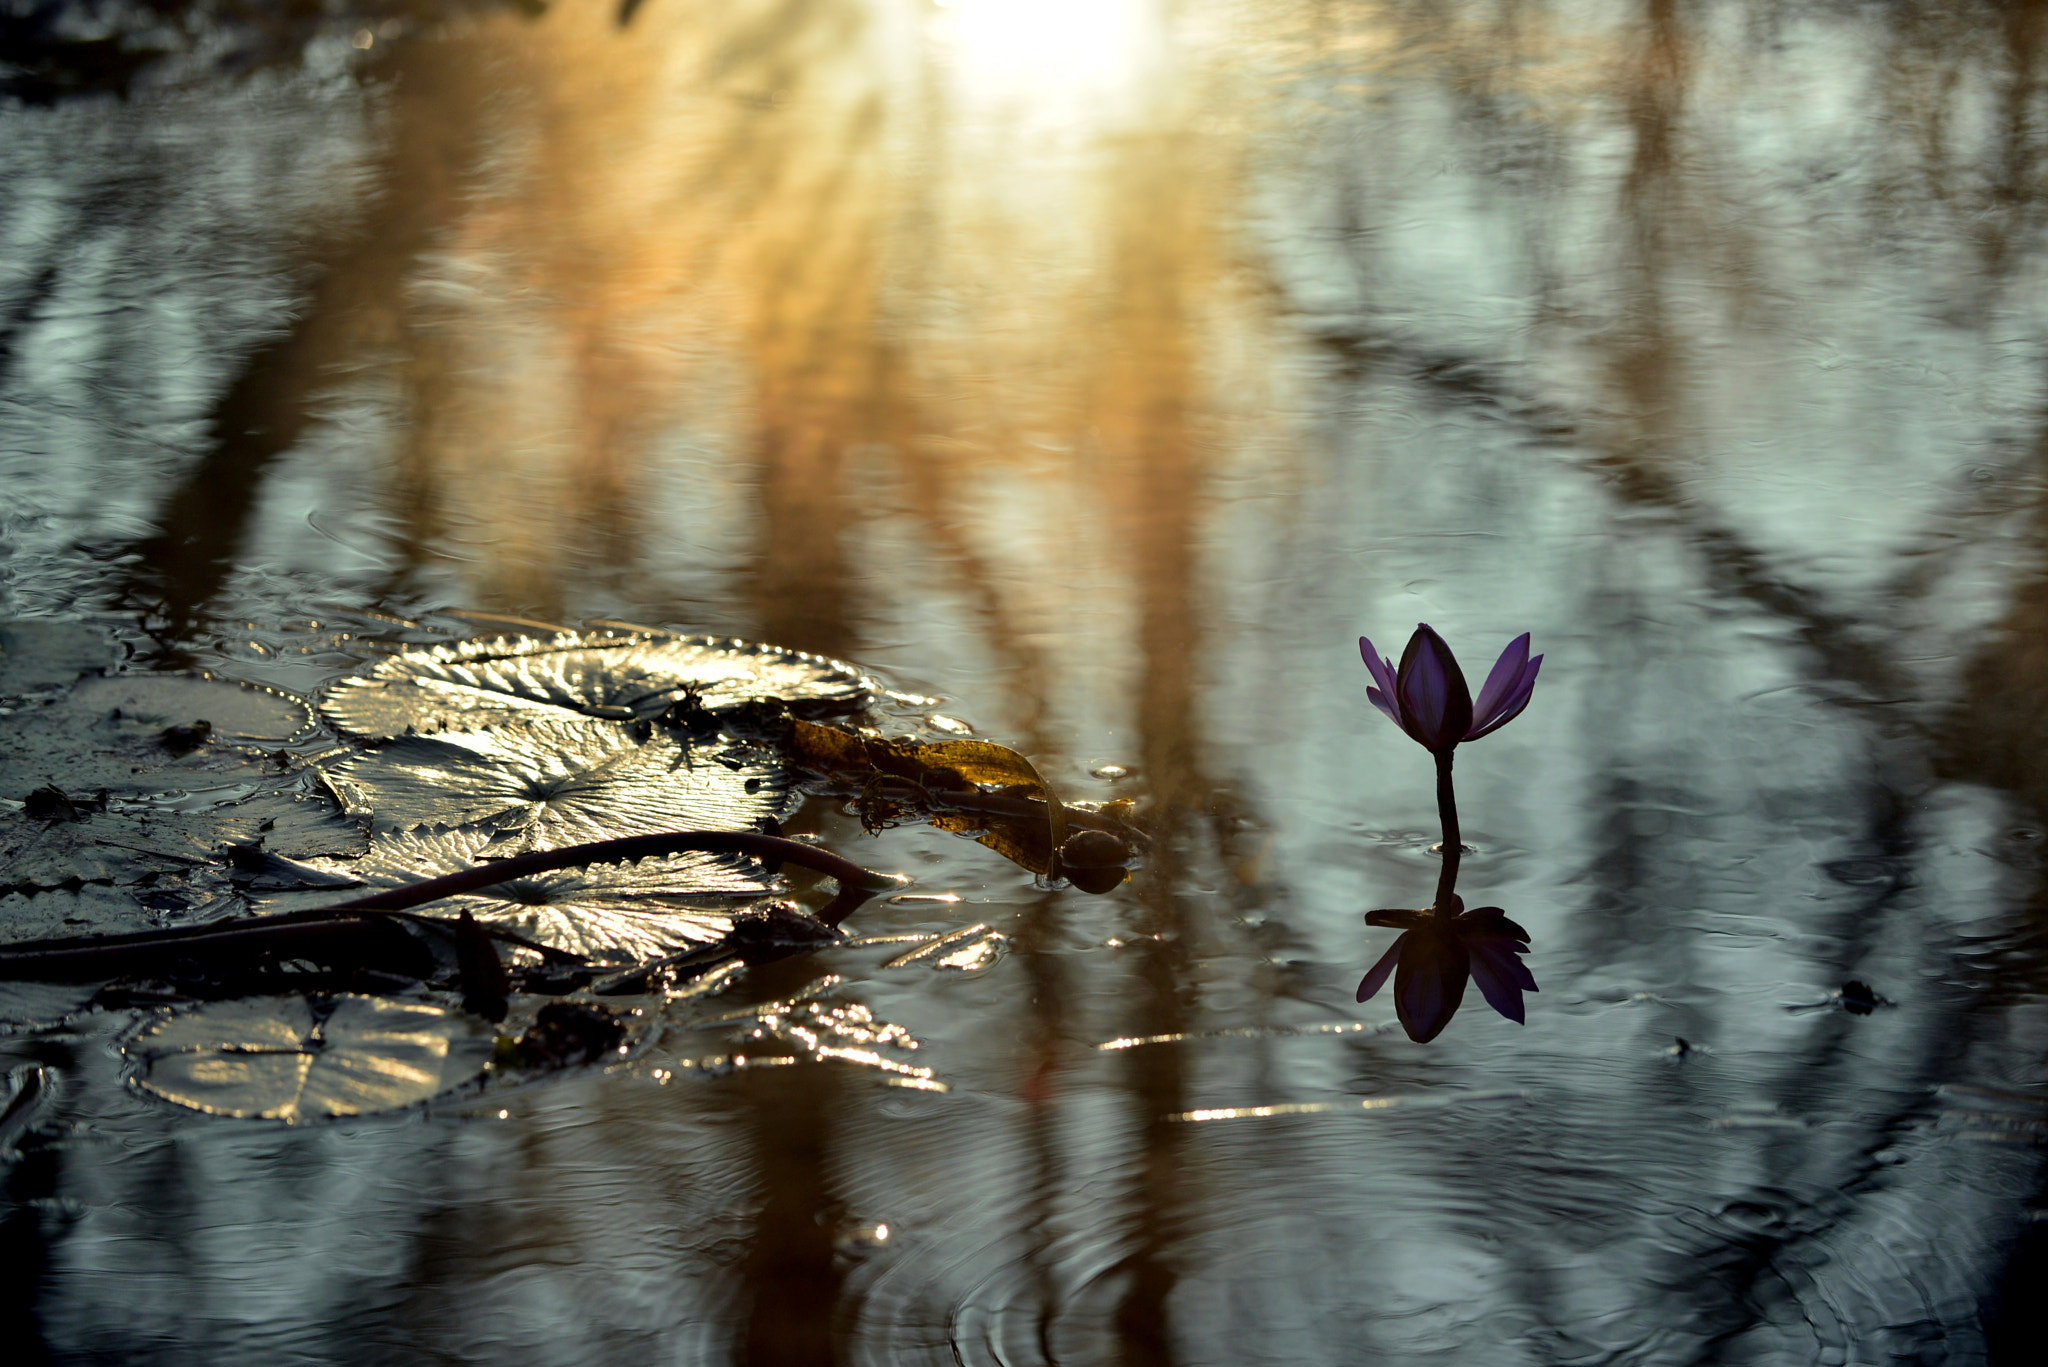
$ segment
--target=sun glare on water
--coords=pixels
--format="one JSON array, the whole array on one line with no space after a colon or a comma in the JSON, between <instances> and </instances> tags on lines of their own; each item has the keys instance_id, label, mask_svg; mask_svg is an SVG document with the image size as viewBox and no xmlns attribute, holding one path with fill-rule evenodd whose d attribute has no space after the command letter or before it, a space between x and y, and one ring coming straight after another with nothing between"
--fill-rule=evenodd
<instances>
[{"instance_id":1,"label":"sun glare on water","mask_svg":"<svg viewBox=\"0 0 2048 1367\"><path fill-rule=\"evenodd\" d=\"M964 96L973 101L1028 108L1064 121L1112 114L1140 83L1157 41L1159 17L1155 0L931 0L939 11L937 28Z\"/></svg>"}]
</instances>

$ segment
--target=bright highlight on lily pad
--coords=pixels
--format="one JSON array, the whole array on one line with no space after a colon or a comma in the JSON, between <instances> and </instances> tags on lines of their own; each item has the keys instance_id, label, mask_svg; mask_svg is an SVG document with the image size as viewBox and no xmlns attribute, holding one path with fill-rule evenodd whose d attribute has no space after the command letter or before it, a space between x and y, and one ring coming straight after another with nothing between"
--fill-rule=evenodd
<instances>
[{"instance_id":1,"label":"bright highlight on lily pad","mask_svg":"<svg viewBox=\"0 0 2048 1367\"><path fill-rule=\"evenodd\" d=\"M370 815L377 831L480 825L494 832L502 852L552 848L627 835L683 829L745 830L786 813L792 798L783 768L756 754L719 758L687 749L666 731L650 729L643 735L617 723L549 718L491 730L404 736L328 771L328 782L350 810Z\"/></svg>"},{"instance_id":2,"label":"bright highlight on lily pad","mask_svg":"<svg viewBox=\"0 0 2048 1367\"><path fill-rule=\"evenodd\" d=\"M164 1100L210 1114L296 1123L401 1110L434 1098L478 1077L491 1058L494 1038L490 1025L472 1016L432 1005L356 995L327 998L281 997L214 1003L179 1012L137 1036L126 1049L139 1088Z\"/></svg>"},{"instance_id":3,"label":"bright highlight on lily pad","mask_svg":"<svg viewBox=\"0 0 2048 1367\"><path fill-rule=\"evenodd\" d=\"M468 912L481 923L507 930L527 940L600 962L641 963L723 938L732 930L732 911L777 894L780 885L755 863L734 857L690 852L640 860L556 870L521 878L436 903L434 915L446 917ZM493 837L487 829L421 830L381 836L362 859L312 861L315 868L353 877L373 889L398 887L472 868L485 858Z\"/></svg>"},{"instance_id":4,"label":"bright highlight on lily pad","mask_svg":"<svg viewBox=\"0 0 2048 1367\"><path fill-rule=\"evenodd\" d=\"M710 713L727 711L749 701L771 697L828 711L848 711L865 701L871 687L852 665L803 652L719 637L569 632L550 637L474 640L398 654L379 662L367 675L343 680L328 692L320 707L322 718L346 733L375 740L450 730L472 731L547 719L647 720L692 695Z\"/></svg>"}]
</instances>

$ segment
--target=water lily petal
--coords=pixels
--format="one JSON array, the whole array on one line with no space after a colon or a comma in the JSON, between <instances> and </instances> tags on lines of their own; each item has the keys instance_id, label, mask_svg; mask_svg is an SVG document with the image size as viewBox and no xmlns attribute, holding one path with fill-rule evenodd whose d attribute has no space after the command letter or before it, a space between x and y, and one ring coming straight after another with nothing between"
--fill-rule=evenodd
<instances>
[{"instance_id":1,"label":"water lily petal","mask_svg":"<svg viewBox=\"0 0 2048 1367\"><path fill-rule=\"evenodd\" d=\"M1393 972L1400 957L1403 943L1407 936L1399 937L1361 981L1357 990L1356 1001L1363 1002L1369 1000L1383 987L1387 979Z\"/></svg>"},{"instance_id":2,"label":"water lily petal","mask_svg":"<svg viewBox=\"0 0 2048 1367\"><path fill-rule=\"evenodd\" d=\"M1367 697L1370 702L1398 725L1401 721L1397 708L1379 688L1368 686Z\"/></svg>"},{"instance_id":3,"label":"water lily petal","mask_svg":"<svg viewBox=\"0 0 2048 1367\"><path fill-rule=\"evenodd\" d=\"M1361 636L1359 642L1361 656L1383 696L1390 699L1397 695L1397 676L1391 661L1382 656L1367 637Z\"/></svg>"},{"instance_id":4,"label":"water lily petal","mask_svg":"<svg viewBox=\"0 0 2048 1367\"><path fill-rule=\"evenodd\" d=\"M1528 977L1527 969L1507 947L1514 942L1501 940L1497 937L1485 937L1475 942L1468 942L1470 974L1488 1004L1499 1014L1519 1024L1525 1023L1525 1013L1519 977Z\"/></svg>"},{"instance_id":5,"label":"water lily petal","mask_svg":"<svg viewBox=\"0 0 2048 1367\"><path fill-rule=\"evenodd\" d=\"M1532 993L1540 991L1530 970L1519 956L1528 952L1527 947L1508 942L1504 947L1509 951L1508 957L1500 961L1505 967L1507 977L1518 985L1523 991Z\"/></svg>"},{"instance_id":6,"label":"water lily petal","mask_svg":"<svg viewBox=\"0 0 2048 1367\"><path fill-rule=\"evenodd\" d=\"M1406 943L1395 974L1395 997L1397 1013L1406 1032L1415 1042L1428 1042L1441 1032L1460 1006L1471 963L1465 946L1448 926L1432 926L1408 932L1402 937Z\"/></svg>"},{"instance_id":7,"label":"water lily petal","mask_svg":"<svg viewBox=\"0 0 2048 1367\"><path fill-rule=\"evenodd\" d=\"M1529 932L1507 916L1501 907L1482 907L1461 913L1456 919L1460 932L1469 936L1479 934L1504 935L1527 944L1530 939Z\"/></svg>"},{"instance_id":8,"label":"water lily petal","mask_svg":"<svg viewBox=\"0 0 2048 1367\"><path fill-rule=\"evenodd\" d=\"M1427 624L1419 624L1403 655L1398 672L1396 697L1409 735L1433 751L1446 749L1463 739L1471 728L1472 708L1469 689L1449 647Z\"/></svg>"},{"instance_id":9,"label":"water lily petal","mask_svg":"<svg viewBox=\"0 0 2048 1367\"><path fill-rule=\"evenodd\" d=\"M1531 635L1525 632L1508 644L1490 671L1473 705L1475 729L1482 728L1492 721L1520 679L1528 660Z\"/></svg>"},{"instance_id":10,"label":"water lily petal","mask_svg":"<svg viewBox=\"0 0 2048 1367\"><path fill-rule=\"evenodd\" d=\"M1529 661L1492 716L1475 723L1465 738L1469 740L1477 739L1498 729L1515 719L1528 705L1543 658L1540 654Z\"/></svg>"},{"instance_id":11,"label":"water lily petal","mask_svg":"<svg viewBox=\"0 0 2048 1367\"><path fill-rule=\"evenodd\" d=\"M1366 913L1364 918L1367 924L1372 926L1396 928L1405 930L1414 928L1427 922L1433 914L1426 909L1399 908L1395 909L1377 909Z\"/></svg>"}]
</instances>

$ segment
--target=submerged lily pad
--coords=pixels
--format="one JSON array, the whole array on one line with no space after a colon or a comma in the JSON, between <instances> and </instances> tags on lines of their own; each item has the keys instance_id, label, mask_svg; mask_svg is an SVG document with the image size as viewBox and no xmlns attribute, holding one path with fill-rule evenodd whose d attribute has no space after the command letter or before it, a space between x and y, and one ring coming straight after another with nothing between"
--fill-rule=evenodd
<instances>
[{"instance_id":1,"label":"submerged lily pad","mask_svg":"<svg viewBox=\"0 0 2048 1367\"><path fill-rule=\"evenodd\" d=\"M33 619L0 622L0 699L17 698L72 683L87 671L114 664L115 653L104 632L86 623L49 619Z\"/></svg>"},{"instance_id":2,"label":"submerged lily pad","mask_svg":"<svg viewBox=\"0 0 2048 1367\"><path fill-rule=\"evenodd\" d=\"M88 678L48 703L22 708L8 716L0 752L0 796L20 800L36 788L51 784L69 794L91 793L103 787L116 794L216 787L276 771L265 754L303 730L310 721L305 705L274 691L188 675L135 674Z\"/></svg>"},{"instance_id":3,"label":"submerged lily pad","mask_svg":"<svg viewBox=\"0 0 2048 1367\"><path fill-rule=\"evenodd\" d=\"M258 846L269 854L295 859L322 856L358 855L368 847L367 835L358 818L350 818L327 792L305 792L289 785L260 791L247 798L212 810L208 815L215 824L216 840Z\"/></svg>"},{"instance_id":4,"label":"submerged lily pad","mask_svg":"<svg viewBox=\"0 0 2048 1367\"><path fill-rule=\"evenodd\" d=\"M423 914L453 918L465 910L482 922L509 930L535 942L602 961L640 963L723 938L732 928L732 909L774 895L778 884L757 866L738 857L692 852L631 862L546 872L422 907ZM485 860L492 835L484 829L401 832L379 838L364 859L349 861L314 861L314 867L355 878L372 889L395 887L474 867Z\"/></svg>"},{"instance_id":5,"label":"submerged lily pad","mask_svg":"<svg viewBox=\"0 0 2048 1367\"><path fill-rule=\"evenodd\" d=\"M128 890L100 883L83 883L76 886L0 894L0 939L8 943L46 939L58 939L89 934L121 933L150 930L162 924L165 917L153 911ZM182 894L182 890L166 890L156 895L165 899ZM194 903L206 900L203 896L193 895Z\"/></svg>"},{"instance_id":6,"label":"submerged lily pad","mask_svg":"<svg viewBox=\"0 0 2048 1367\"><path fill-rule=\"evenodd\" d=\"M498 837L495 852L547 849L629 835L686 829L746 830L787 811L792 796L785 774L767 761L751 757L722 760L688 751L659 730L642 739L617 724L580 720L535 722L503 730L402 737L328 771L328 782L352 811L370 814L376 831L481 825Z\"/></svg>"},{"instance_id":7,"label":"submerged lily pad","mask_svg":"<svg viewBox=\"0 0 2048 1367\"><path fill-rule=\"evenodd\" d=\"M765 697L851 709L865 698L868 683L851 665L807 653L726 638L566 632L552 637L476 640L394 655L378 663L369 674L341 680L321 702L322 717L342 731L369 738L483 729L548 716L631 720L655 717L692 690L713 713Z\"/></svg>"},{"instance_id":8,"label":"submerged lily pad","mask_svg":"<svg viewBox=\"0 0 2048 1367\"><path fill-rule=\"evenodd\" d=\"M141 1089L168 1101L213 1115L281 1120L290 1123L392 1111L422 1103L480 1075L493 1049L492 1027L478 1018L425 1004L346 994L335 998L282 997L216 1003L174 1015L136 1037L126 1049Z\"/></svg>"}]
</instances>

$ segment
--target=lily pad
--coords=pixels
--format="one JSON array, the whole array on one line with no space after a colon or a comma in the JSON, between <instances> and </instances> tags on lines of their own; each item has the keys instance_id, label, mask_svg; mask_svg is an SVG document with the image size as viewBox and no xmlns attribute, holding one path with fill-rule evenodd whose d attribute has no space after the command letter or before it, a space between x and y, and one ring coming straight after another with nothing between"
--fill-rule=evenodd
<instances>
[{"instance_id":1,"label":"lily pad","mask_svg":"<svg viewBox=\"0 0 2048 1367\"><path fill-rule=\"evenodd\" d=\"M427 1101L479 1076L492 1054L492 1028L480 1019L431 1005L347 994L335 998L278 997L218 1003L175 1014L136 1037L126 1048L139 1088L170 1102L209 1114L295 1123L400 1110Z\"/></svg>"},{"instance_id":2,"label":"lily pad","mask_svg":"<svg viewBox=\"0 0 2048 1367\"><path fill-rule=\"evenodd\" d=\"M328 781L350 811L371 815L375 831L480 825L497 836L494 853L520 852L639 834L685 829L748 830L787 811L793 795L781 769L751 754L721 759L687 750L663 732L653 731L644 739L616 723L547 720L493 731L403 737L328 770Z\"/></svg>"},{"instance_id":3,"label":"lily pad","mask_svg":"<svg viewBox=\"0 0 2048 1367\"><path fill-rule=\"evenodd\" d=\"M465 910L482 922L509 930L535 942L602 961L640 963L723 938L731 931L733 909L774 895L778 885L756 865L740 858L704 853L687 853L632 862L547 872L428 905L421 912L453 919ZM478 828L395 833L378 839L363 859L312 861L315 868L356 878L372 890L398 886L471 868L487 859L491 833Z\"/></svg>"},{"instance_id":4,"label":"lily pad","mask_svg":"<svg viewBox=\"0 0 2048 1367\"><path fill-rule=\"evenodd\" d=\"M694 689L704 707L714 713L766 697L845 710L858 706L868 692L867 680L851 665L803 652L719 637L566 632L552 637L475 640L395 655L378 663L368 674L341 680L321 703L321 716L340 730L369 739L483 729L540 717L590 717L617 721L653 718Z\"/></svg>"},{"instance_id":5,"label":"lily pad","mask_svg":"<svg viewBox=\"0 0 2048 1367\"><path fill-rule=\"evenodd\" d=\"M50 619L30 619L0 622L0 699L20 698L33 693L68 685L89 671L115 663L114 651L103 631L84 623Z\"/></svg>"},{"instance_id":6,"label":"lily pad","mask_svg":"<svg viewBox=\"0 0 2048 1367\"><path fill-rule=\"evenodd\" d=\"M138 809L114 811L85 810L71 821L39 821L22 814L0 813L0 887L28 890L88 883L107 883L124 886L154 882L166 876L197 873L210 869L216 858L215 845L225 837L218 821L208 815Z\"/></svg>"},{"instance_id":7,"label":"lily pad","mask_svg":"<svg viewBox=\"0 0 2048 1367\"><path fill-rule=\"evenodd\" d=\"M327 792L304 793L289 785L261 791L233 804L213 809L209 816L214 822L218 840L259 845L266 853L293 859L321 856L361 855L369 842L359 820L348 816Z\"/></svg>"},{"instance_id":8,"label":"lily pad","mask_svg":"<svg viewBox=\"0 0 2048 1367\"><path fill-rule=\"evenodd\" d=\"M188 675L135 674L85 679L50 702L21 708L9 715L0 746L0 796L19 801L35 789L51 784L71 795L104 789L116 794L216 787L276 771L265 754L303 730L311 721L304 704L274 691Z\"/></svg>"},{"instance_id":9,"label":"lily pad","mask_svg":"<svg viewBox=\"0 0 2048 1367\"><path fill-rule=\"evenodd\" d=\"M161 925L161 919L127 890L103 884L87 883L73 887L0 894L0 938L7 942L58 939L90 934L121 933L149 930Z\"/></svg>"}]
</instances>

